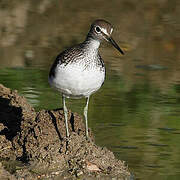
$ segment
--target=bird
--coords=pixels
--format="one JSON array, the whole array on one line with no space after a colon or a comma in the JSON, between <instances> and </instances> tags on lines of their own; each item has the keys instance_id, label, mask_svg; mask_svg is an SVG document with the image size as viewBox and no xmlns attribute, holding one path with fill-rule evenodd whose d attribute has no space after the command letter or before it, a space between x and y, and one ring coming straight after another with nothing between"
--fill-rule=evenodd
<instances>
[{"instance_id":1,"label":"bird","mask_svg":"<svg viewBox=\"0 0 180 180\"><path fill-rule=\"evenodd\" d=\"M108 21L101 19L97 19L91 24L90 29L84 41L77 45L71 47L58 54L54 62L51 67L48 78L49 85L54 88L62 94L62 98L63 108L65 123L66 133L66 137L69 137L68 120L67 116L68 112L66 105L66 98L71 98L75 99L84 98L86 99L86 104L84 108L85 130L85 134L87 139L89 138L88 129L88 108L90 96L98 90L100 89L104 82L106 73L105 66L104 62L99 53L99 48L102 41L106 41L111 43L122 55L125 55L123 51L118 45L112 37L113 27Z\"/></svg>"}]
</instances>

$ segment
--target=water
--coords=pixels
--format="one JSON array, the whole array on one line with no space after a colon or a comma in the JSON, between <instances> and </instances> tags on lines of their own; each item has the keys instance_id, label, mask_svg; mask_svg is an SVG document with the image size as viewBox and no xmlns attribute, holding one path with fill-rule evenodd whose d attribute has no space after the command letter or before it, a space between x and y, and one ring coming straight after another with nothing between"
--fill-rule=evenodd
<instances>
[{"instance_id":1,"label":"water","mask_svg":"<svg viewBox=\"0 0 180 180\"><path fill-rule=\"evenodd\" d=\"M2 1L0 14L5 18L0 23L2 28L0 46L0 83L10 88L18 90L20 94L25 96L30 104L34 106L36 110L45 109L54 109L62 106L61 97L57 92L50 88L47 82L48 71L57 53L65 48L77 43L84 39L90 24L94 19L101 17L112 22L115 28L113 36L125 52L125 56L121 56L118 52L109 45L105 43L101 46L101 53L107 68L107 75L105 83L101 89L91 97L89 108L89 125L92 129L95 135L96 143L102 146L106 146L115 153L116 157L127 162L130 169L137 179L158 179L175 180L180 178L180 108L180 85L179 46L180 42L179 33L180 26L179 17L180 7L177 1L154 1L138 4L129 0L125 2L121 1L103 2L103 6L98 10L94 8L99 6L98 2L94 1L90 3L84 1L80 4L75 3L75 1L68 0L60 5L58 0L51 3L44 1L42 3L25 1L8 4L8 1ZM82 114L83 107L85 103L84 99L79 100L68 100L67 104L69 108Z\"/></svg>"}]
</instances>

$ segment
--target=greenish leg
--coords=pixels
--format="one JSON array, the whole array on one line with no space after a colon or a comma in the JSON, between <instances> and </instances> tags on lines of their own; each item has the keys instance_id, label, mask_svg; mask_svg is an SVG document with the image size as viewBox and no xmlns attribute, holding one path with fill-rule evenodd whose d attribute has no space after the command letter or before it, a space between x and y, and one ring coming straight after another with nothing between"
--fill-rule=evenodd
<instances>
[{"instance_id":1,"label":"greenish leg","mask_svg":"<svg viewBox=\"0 0 180 180\"><path fill-rule=\"evenodd\" d=\"M86 105L84 109L84 113L85 123L85 127L86 129L85 128L86 132L86 137L88 140L88 117L87 119L88 110L89 98L91 97L88 96L86 101Z\"/></svg>"},{"instance_id":2,"label":"greenish leg","mask_svg":"<svg viewBox=\"0 0 180 180\"><path fill-rule=\"evenodd\" d=\"M68 112L65 102L65 96L64 95L62 96L63 102L63 108L65 120L66 132L66 136L69 137L68 123L67 119L68 121L67 114L68 116Z\"/></svg>"}]
</instances>

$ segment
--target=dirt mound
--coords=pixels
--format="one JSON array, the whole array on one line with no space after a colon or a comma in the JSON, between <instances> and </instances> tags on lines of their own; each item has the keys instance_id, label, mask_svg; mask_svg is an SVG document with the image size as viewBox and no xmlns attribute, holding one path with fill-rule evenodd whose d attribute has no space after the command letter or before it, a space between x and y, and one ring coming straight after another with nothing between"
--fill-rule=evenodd
<instances>
[{"instance_id":1,"label":"dirt mound","mask_svg":"<svg viewBox=\"0 0 180 180\"><path fill-rule=\"evenodd\" d=\"M26 178L30 179L45 178L60 177L72 179L77 177L100 178L107 179L111 177L116 177L119 179L124 179L129 178L130 174L127 168L122 161L115 159L113 153L106 149L96 146L93 141L87 141L84 135L85 131L83 120L77 113L68 112L70 134L70 138L65 138L65 129L64 118L62 109L54 110L44 110L37 112L28 104L25 98L18 95L17 91L13 91L0 84L0 158L3 165L12 173L13 173L12 178ZM18 166L17 162L21 162L22 164ZM90 131L91 140L93 138ZM11 176L8 172L7 177Z\"/></svg>"}]
</instances>

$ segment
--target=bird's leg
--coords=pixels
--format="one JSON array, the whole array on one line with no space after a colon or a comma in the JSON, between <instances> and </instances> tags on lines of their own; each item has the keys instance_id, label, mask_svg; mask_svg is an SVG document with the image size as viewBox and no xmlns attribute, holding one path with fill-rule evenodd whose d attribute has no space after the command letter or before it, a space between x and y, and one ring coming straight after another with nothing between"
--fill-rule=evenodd
<instances>
[{"instance_id":1,"label":"bird's leg","mask_svg":"<svg viewBox=\"0 0 180 180\"><path fill-rule=\"evenodd\" d=\"M89 96L88 96L86 101L86 105L84 109L84 112L85 124L86 137L88 140L88 120L87 116L88 112L88 108L89 100Z\"/></svg>"},{"instance_id":2,"label":"bird's leg","mask_svg":"<svg viewBox=\"0 0 180 180\"><path fill-rule=\"evenodd\" d=\"M65 121L66 131L66 136L69 137L68 123L68 121L66 120L68 120L67 116L68 112L65 102L65 96L64 95L62 96L63 102L63 108Z\"/></svg>"}]
</instances>

